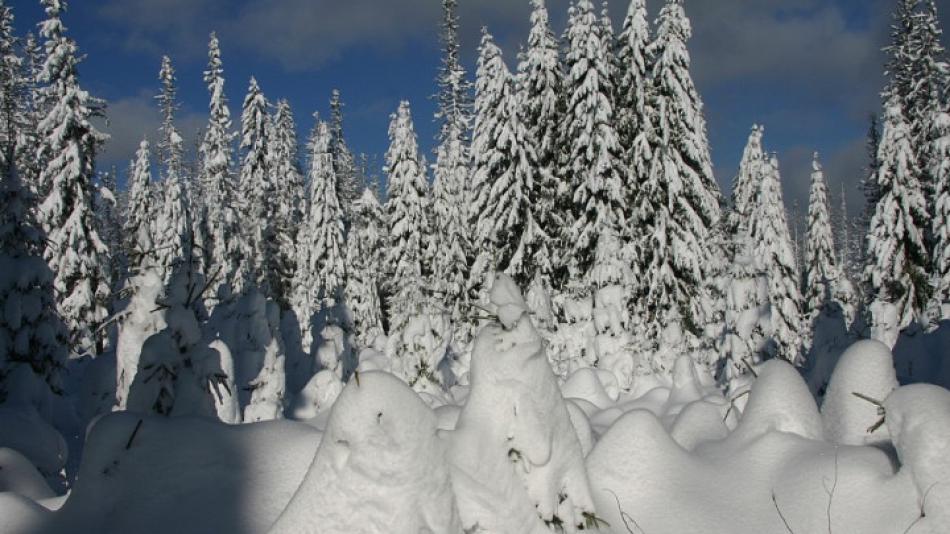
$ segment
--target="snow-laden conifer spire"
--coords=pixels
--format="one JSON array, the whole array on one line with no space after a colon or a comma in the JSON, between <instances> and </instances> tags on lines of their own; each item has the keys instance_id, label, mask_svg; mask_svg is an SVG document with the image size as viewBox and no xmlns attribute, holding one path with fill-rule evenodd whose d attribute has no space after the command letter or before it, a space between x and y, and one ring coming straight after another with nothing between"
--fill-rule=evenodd
<instances>
[{"instance_id":1,"label":"snow-laden conifer spire","mask_svg":"<svg viewBox=\"0 0 950 534\"><path fill-rule=\"evenodd\" d=\"M879 151L880 166L876 178L882 194L872 218L868 243L868 257L872 259L865 269L865 281L868 291L869 308L872 315L872 336L892 345L896 342L896 332L920 318L931 294L927 272L929 265L923 237L923 230L928 217L913 148L910 128L902 111L899 97L892 95L887 101L884 128Z\"/></svg>"},{"instance_id":2,"label":"snow-laden conifer spire","mask_svg":"<svg viewBox=\"0 0 950 534\"><path fill-rule=\"evenodd\" d=\"M627 206L628 192L621 171L621 148L615 127L615 107L613 98L611 50L606 47L603 25L597 16L590 0L580 0L576 5L566 33L568 46L564 89L567 96L567 109L562 130L566 140L568 159L567 176L571 176L570 189L573 193L572 222L567 238L572 248L568 265L572 278L582 278L587 284L594 265L597 240L606 233L618 233L628 219Z\"/></svg>"},{"instance_id":3,"label":"snow-laden conifer spire","mask_svg":"<svg viewBox=\"0 0 950 534\"><path fill-rule=\"evenodd\" d=\"M765 275L768 281L768 299L770 311L772 355L798 366L803 365L803 329L801 311L800 275L791 238L782 194L780 172L777 159L774 155L762 165L759 190L753 208L750 232L755 261L758 262L759 271Z\"/></svg>"},{"instance_id":4,"label":"snow-laden conifer spire","mask_svg":"<svg viewBox=\"0 0 950 534\"><path fill-rule=\"evenodd\" d=\"M805 309L809 326L820 315L824 308L830 304L835 297L837 285L841 276L841 270L837 260L831 225L831 219L827 188L823 170L816 153L813 160L808 215L808 224L805 257L805 282L806 294Z\"/></svg>"},{"instance_id":5,"label":"snow-laden conifer spire","mask_svg":"<svg viewBox=\"0 0 950 534\"><path fill-rule=\"evenodd\" d=\"M932 231L934 238L933 269L935 303L940 307L950 303L950 85L945 89L944 108L935 118L934 127L933 167L931 171L935 185ZM947 313L941 312L939 319L950 319L950 309Z\"/></svg>"},{"instance_id":6,"label":"snow-laden conifer spire","mask_svg":"<svg viewBox=\"0 0 950 534\"><path fill-rule=\"evenodd\" d=\"M552 30L544 0L532 0L531 29L528 40L528 48L523 54L519 63L517 84L519 108L519 118L526 131L525 141L536 159L536 172L530 194L533 218L539 229L537 245L534 254L535 275L541 277L542 287L550 289L556 281L555 271L564 259L560 253L560 237L567 215L564 203L560 202L559 154L560 128L563 112L562 83L563 79L558 48L558 42Z\"/></svg>"},{"instance_id":7,"label":"snow-laden conifer spire","mask_svg":"<svg viewBox=\"0 0 950 534\"><path fill-rule=\"evenodd\" d=\"M386 263L388 270L386 288L390 318L390 332L398 332L405 327L410 317L422 312L426 302L424 282L429 267L424 264L426 236L430 227L427 205L428 186L424 160L421 156L408 102L404 100L392 117L389 131L390 145L386 155L386 169L388 180L388 197L386 208L389 226L388 231L389 243Z\"/></svg>"},{"instance_id":8,"label":"snow-laden conifer spire","mask_svg":"<svg viewBox=\"0 0 950 534\"><path fill-rule=\"evenodd\" d=\"M79 86L76 67L79 61L75 43L67 37L60 17L65 8L65 2L58 0L43 0L48 17L41 25L41 35L45 39L46 59L43 71L44 95L49 108L39 125L40 145L36 156L46 163L40 173L41 190L47 194L39 208L40 218L48 236L45 257L55 275L54 286L57 296L57 308L69 331L72 351L97 350L97 328L107 315L106 303L111 293L111 282L108 278L107 250L96 230L92 201L92 182L95 165L95 155L107 137L92 125L91 118L102 115L103 103L90 95Z\"/></svg>"},{"instance_id":9,"label":"snow-laden conifer spire","mask_svg":"<svg viewBox=\"0 0 950 534\"><path fill-rule=\"evenodd\" d=\"M278 276L280 280L280 284L276 292L282 300L289 299L293 291L293 280L297 268L296 261L296 245L300 225L306 205L305 201L304 178L299 166L297 138L294 117L289 103L283 99L278 101L272 121L273 133L270 139L271 145L272 176L276 187L276 239L279 256Z\"/></svg>"},{"instance_id":10,"label":"snow-laden conifer spire","mask_svg":"<svg viewBox=\"0 0 950 534\"><path fill-rule=\"evenodd\" d=\"M204 76L210 94L209 119L200 151L202 170L203 189L206 199L210 255L209 253L208 278L216 280L217 292L221 298L229 298L243 276L239 268L242 248L243 234L238 230L235 208L237 198L232 170L232 144L234 137L230 112L224 90L223 67L218 37L212 32L209 44L209 64Z\"/></svg>"},{"instance_id":11,"label":"snow-laden conifer spire","mask_svg":"<svg viewBox=\"0 0 950 534\"><path fill-rule=\"evenodd\" d=\"M377 337L384 333L380 287L382 280L386 223L384 210L371 190L366 188L361 197L354 205L354 218L346 246L346 272L345 301L351 315L357 346L364 347L372 346Z\"/></svg>"}]
</instances>

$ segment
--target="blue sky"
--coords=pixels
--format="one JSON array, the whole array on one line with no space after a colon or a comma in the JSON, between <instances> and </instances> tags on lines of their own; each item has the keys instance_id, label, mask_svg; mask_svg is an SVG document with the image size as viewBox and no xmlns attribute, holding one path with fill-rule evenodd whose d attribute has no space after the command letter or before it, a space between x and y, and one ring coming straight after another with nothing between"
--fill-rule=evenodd
<instances>
[{"instance_id":1,"label":"blue sky","mask_svg":"<svg viewBox=\"0 0 950 534\"><path fill-rule=\"evenodd\" d=\"M201 77L205 65L208 34L215 29L221 37L227 89L236 126L249 77L255 75L269 99L289 98L302 133L309 130L315 110L326 116L330 90L339 87L346 105L346 134L353 150L383 156L387 143L388 117L401 99L410 99L422 145L429 150L434 143L434 79L439 63L440 0L71 0L65 23L87 57L81 67L81 82L91 93L109 100L109 124L103 128L114 136L102 154L101 163L125 165L143 135L154 137L159 118L152 96L157 92L157 74L162 53L171 55L178 72L181 99L180 128L189 139L203 123L208 98ZM691 46L694 77L706 103L708 125L717 177L727 193L751 124L765 124L767 148L779 153L787 202L806 203L812 151L820 151L833 189L846 185L852 209L857 211L860 195L856 186L866 162L864 144L869 114L878 110L884 57L879 49L885 44L894 0L685 0L695 30ZM485 24L503 46L510 66L528 31L529 0L460 0L465 61L472 72L480 27ZM43 15L38 0L7 0L15 9L19 34L33 29ZM563 29L568 0L547 0L557 33ZM627 7L627 0L613 0L609 7L617 28ZM647 0L654 16L663 0Z\"/></svg>"}]
</instances>

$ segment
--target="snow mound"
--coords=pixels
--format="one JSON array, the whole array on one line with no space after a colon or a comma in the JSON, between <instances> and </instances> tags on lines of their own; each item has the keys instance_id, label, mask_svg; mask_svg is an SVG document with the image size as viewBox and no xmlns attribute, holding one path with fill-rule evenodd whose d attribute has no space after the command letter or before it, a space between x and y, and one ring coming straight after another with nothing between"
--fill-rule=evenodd
<instances>
[{"instance_id":1,"label":"snow mound","mask_svg":"<svg viewBox=\"0 0 950 534\"><path fill-rule=\"evenodd\" d=\"M302 484L270 532L299 534L322 532L413 534L424 532L452 534L460 531L443 444L437 436L437 420L433 411L402 381L391 374L372 372L356 376L342 392L332 410L327 431Z\"/></svg>"},{"instance_id":2,"label":"snow mound","mask_svg":"<svg viewBox=\"0 0 950 534\"><path fill-rule=\"evenodd\" d=\"M50 514L42 531L47 534L82 532L156 534L205 534L211 532L247 534L264 532L284 508L303 478L320 439L320 434L306 425L282 421L238 426L227 425L210 419L149 417L128 413L115 413L100 419L90 431L76 484L66 502L59 511Z\"/></svg>"},{"instance_id":3,"label":"snow mound","mask_svg":"<svg viewBox=\"0 0 950 534\"><path fill-rule=\"evenodd\" d=\"M298 394L292 416L297 419L310 419L330 410L345 385L332 370L324 369L315 375Z\"/></svg>"},{"instance_id":4,"label":"snow mound","mask_svg":"<svg viewBox=\"0 0 950 534\"><path fill-rule=\"evenodd\" d=\"M582 449L569 412L545 353L544 345L527 312L527 307L510 278L499 275L491 292L492 304L499 310L498 322L485 327L476 340L472 356L471 391L452 438L451 458L453 467L453 482L464 527L470 532L495 532L513 534L548 533L547 525L561 527L565 533L581 528L595 516L583 462Z\"/></svg>"},{"instance_id":5,"label":"snow mound","mask_svg":"<svg viewBox=\"0 0 950 534\"><path fill-rule=\"evenodd\" d=\"M832 375L821 409L826 435L830 441L845 445L861 445L886 442L888 439L884 428L878 428L870 435L868 431L880 417L875 406L866 400L856 397L855 392L871 399L886 399L898 386L891 351L883 343L868 340L855 343L842 355Z\"/></svg>"},{"instance_id":6,"label":"snow mound","mask_svg":"<svg viewBox=\"0 0 950 534\"><path fill-rule=\"evenodd\" d=\"M936 386L922 384L903 387L893 392L884 403L887 427L902 463L902 470L910 474L915 484L923 513L919 526L920 532L943 532L950 523L950 391Z\"/></svg>"},{"instance_id":7,"label":"snow mound","mask_svg":"<svg viewBox=\"0 0 950 534\"><path fill-rule=\"evenodd\" d=\"M770 431L784 432L815 440L822 440L824 434L822 420L814 399L802 377L793 366L782 360L770 360L758 368L758 377L753 384L740 423L728 439L737 442L745 442L756 438Z\"/></svg>"},{"instance_id":8,"label":"snow mound","mask_svg":"<svg viewBox=\"0 0 950 534\"><path fill-rule=\"evenodd\" d=\"M67 458L67 445L61 434L42 418L33 407L20 405L0 405L0 447L12 449L22 454L30 463L34 465L48 482L56 480L65 466Z\"/></svg>"},{"instance_id":9,"label":"snow mound","mask_svg":"<svg viewBox=\"0 0 950 534\"><path fill-rule=\"evenodd\" d=\"M54 493L35 467L23 454L8 448L0 448L0 493L12 492L36 501L55 497Z\"/></svg>"}]
</instances>

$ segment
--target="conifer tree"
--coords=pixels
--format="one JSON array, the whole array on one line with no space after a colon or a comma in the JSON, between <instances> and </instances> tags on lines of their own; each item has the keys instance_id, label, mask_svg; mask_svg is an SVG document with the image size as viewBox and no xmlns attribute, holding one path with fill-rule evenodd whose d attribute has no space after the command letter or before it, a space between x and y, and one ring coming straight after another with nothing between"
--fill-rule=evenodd
<instances>
[{"instance_id":1,"label":"conifer tree","mask_svg":"<svg viewBox=\"0 0 950 534\"><path fill-rule=\"evenodd\" d=\"M345 140L344 129L343 103L339 89L335 89L331 92L330 109L330 124L331 150L338 179L340 201L345 214L349 214L353 203L359 198L364 187L361 176L359 175L354 156L348 147Z\"/></svg>"},{"instance_id":2,"label":"conifer tree","mask_svg":"<svg viewBox=\"0 0 950 534\"><path fill-rule=\"evenodd\" d=\"M304 178L299 166L296 126L290 104L284 99L278 101L272 122L273 126L270 151L273 163L272 174L276 185L277 209L276 239L279 253L279 267L277 271L280 283L277 293L282 301L289 301L293 291L293 280L296 270L296 246L300 222L303 218L305 192Z\"/></svg>"},{"instance_id":3,"label":"conifer tree","mask_svg":"<svg viewBox=\"0 0 950 534\"><path fill-rule=\"evenodd\" d=\"M743 236L749 232L752 213L761 183L761 166L767 162L762 143L764 127L754 125L741 159L738 174L733 183L732 204L732 210L729 215L729 231L734 236Z\"/></svg>"},{"instance_id":4,"label":"conifer tree","mask_svg":"<svg viewBox=\"0 0 950 534\"><path fill-rule=\"evenodd\" d=\"M46 162L40 174L41 190L48 192L39 209L40 218L47 235L47 244L44 256L55 276L54 285L57 296L57 308L68 329L72 351L100 350L95 332L107 315L106 303L111 295L111 282L108 278L107 250L96 230L92 201L92 183L95 153L108 136L95 129L89 120L103 113L103 103L92 97L79 86L77 68L79 61L75 43L66 36L61 16L67 4L61 0L42 0L48 17L41 25L41 35L45 39L46 59L43 72L44 97L51 107L39 125L40 144L37 157Z\"/></svg>"},{"instance_id":5,"label":"conifer tree","mask_svg":"<svg viewBox=\"0 0 950 534\"><path fill-rule=\"evenodd\" d=\"M896 342L895 331L905 328L921 317L931 294L927 273L929 264L923 238L923 229L928 217L912 142L911 128L904 117L898 95L888 97L883 133L878 156L880 164L876 177L881 196L872 219L868 241L868 257L873 260L866 267L865 276L872 322L872 335L891 345Z\"/></svg>"},{"instance_id":6,"label":"conifer tree","mask_svg":"<svg viewBox=\"0 0 950 534\"><path fill-rule=\"evenodd\" d=\"M430 224L427 207L428 189L424 159L419 155L418 143L408 101L403 101L391 119L389 131L390 145L386 155L386 169L388 180L388 199L386 205L389 244L385 263L389 270L385 287L390 320L390 335L406 327L410 317L423 312L426 302L424 282L429 267L425 264L425 236L429 233Z\"/></svg>"},{"instance_id":7,"label":"conifer tree","mask_svg":"<svg viewBox=\"0 0 950 534\"><path fill-rule=\"evenodd\" d=\"M237 227L237 215L234 209L237 199L232 171L232 122L224 90L223 68L219 43L216 34L212 33L209 44L209 62L204 78L210 94L209 120L199 152L203 166L202 171L203 191L206 199L209 244L205 246L210 250L206 276L217 284L217 297L209 300L208 305L219 299L230 299L234 290L243 282L243 275L240 268L243 234Z\"/></svg>"},{"instance_id":8,"label":"conifer tree","mask_svg":"<svg viewBox=\"0 0 950 534\"><path fill-rule=\"evenodd\" d=\"M41 92L37 88L44 61L42 48L33 33L28 33L22 42L22 59L20 63L19 83L20 99L19 107L22 120L17 138L18 142L15 156L17 169L24 186L35 195L39 193L38 187L39 175L42 165L36 154L36 148L39 144L38 135L38 126L43 114L39 106Z\"/></svg>"},{"instance_id":9,"label":"conifer tree","mask_svg":"<svg viewBox=\"0 0 950 534\"><path fill-rule=\"evenodd\" d=\"M239 186L241 193L241 210L246 229L245 244L242 261L246 270L247 282L255 284L265 296L276 297L275 292L280 286L278 261L279 252L276 240L276 189L271 172L271 158L268 151L271 128L267 102L256 80L252 76L243 107L241 149L244 153Z\"/></svg>"},{"instance_id":10,"label":"conifer tree","mask_svg":"<svg viewBox=\"0 0 950 534\"><path fill-rule=\"evenodd\" d=\"M346 272L345 301L350 312L353 329L358 347L371 347L377 337L384 333L380 286L382 279L386 222L383 209L374 193L368 187L354 205L354 219L346 245Z\"/></svg>"},{"instance_id":11,"label":"conifer tree","mask_svg":"<svg viewBox=\"0 0 950 534\"><path fill-rule=\"evenodd\" d=\"M834 303L840 306L848 321L853 318L852 299L844 297L843 293L850 293L850 285L845 277L835 250L835 243L831 226L831 216L826 182L823 171L816 152L813 162L808 217L808 229L805 254L805 310L809 326L813 326L820 314Z\"/></svg>"},{"instance_id":12,"label":"conifer tree","mask_svg":"<svg viewBox=\"0 0 950 534\"><path fill-rule=\"evenodd\" d=\"M611 51L606 45L603 23L597 18L590 0L579 0L570 19L566 35L568 47L564 88L567 96L567 108L562 131L566 136L568 161L567 175L571 177L570 188L573 192L570 228L567 239L571 246L569 269L572 278L590 282L590 272L594 267L597 239L606 233L618 234L628 218L626 207L629 194L621 173L621 148L615 127L615 108L613 96Z\"/></svg>"},{"instance_id":13,"label":"conifer tree","mask_svg":"<svg viewBox=\"0 0 950 534\"><path fill-rule=\"evenodd\" d=\"M109 274L109 279L114 284L119 282L124 270L124 262L122 250L121 233L120 209L117 185L116 180L117 170L114 166L107 172L100 173L94 187L94 207L97 223L97 230L108 252ZM110 311L114 302L113 297L108 302Z\"/></svg>"},{"instance_id":14,"label":"conifer tree","mask_svg":"<svg viewBox=\"0 0 950 534\"><path fill-rule=\"evenodd\" d=\"M936 117L934 124L933 168L932 173L936 185L932 229L935 244L933 257L934 299L939 312L938 320L950 319L950 310L945 312L941 309L950 303L950 84L945 88L944 109Z\"/></svg>"},{"instance_id":15,"label":"conifer tree","mask_svg":"<svg viewBox=\"0 0 950 534\"><path fill-rule=\"evenodd\" d=\"M427 254L431 263L431 282L434 292L440 295L446 309L451 310L453 322L461 323L468 289L469 259L472 254L471 235L468 224L469 182L471 165L468 135L471 119L471 85L461 64L458 25L457 0L442 0L443 14L441 37L443 50L442 62L437 79L439 90L437 97L438 105L435 117L439 124L438 144L432 192L432 233Z\"/></svg>"},{"instance_id":16,"label":"conifer tree","mask_svg":"<svg viewBox=\"0 0 950 534\"><path fill-rule=\"evenodd\" d=\"M40 392L61 393L61 375L67 359L67 331L57 313L54 295L54 275L41 256L44 250L43 234L31 215L34 200L27 188L21 182L15 166L13 146L7 142L0 153L0 273L0 309L5 310L0 316L0 404L36 403ZM36 406L45 416L50 417L48 401Z\"/></svg>"},{"instance_id":17,"label":"conifer tree","mask_svg":"<svg viewBox=\"0 0 950 534\"><path fill-rule=\"evenodd\" d=\"M332 137L327 123L320 122L311 141L311 166L308 179L310 185L309 208L301 234L302 240L299 244L301 272L302 276L309 279L305 286L298 286L298 291L308 291L312 313L324 307L331 307L338 301L345 282L344 246L343 237L343 215L338 192L338 177L335 172L330 144ZM307 319L305 314L301 319Z\"/></svg>"},{"instance_id":18,"label":"conifer tree","mask_svg":"<svg viewBox=\"0 0 950 534\"><path fill-rule=\"evenodd\" d=\"M783 359L797 366L803 364L802 355L803 331L801 312L800 276L792 238L790 234L781 187L781 181L777 158L773 156L761 166L760 184L752 214L750 233L755 252L754 256L760 270L767 278L771 328L771 355Z\"/></svg>"},{"instance_id":19,"label":"conifer tree","mask_svg":"<svg viewBox=\"0 0 950 534\"><path fill-rule=\"evenodd\" d=\"M692 33L681 0L668 0L660 14L657 36L648 53L655 59L651 73L650 107L653 111L651 134L651 161L647 179L640 189L637 210L644 237L640 247L642 253L644 298L643 305L651 318L646 325L647 339L659 339L659 332L669 324L679 325L692 345L698 345L706 325L713 321L718 307L714 290L716 258L721 256L715 230L720 220L720 194L713 176L701 99L694 86L689 71L690 61L686 43ZM673 365L671 360L663 365L668 370Z\"/></svg>"},{"instance_id":20,"label":"conifer tree","mask_svg":"<svg viewBox=\"0 0 950 534\"><path fill-rule=\"evenodd\" d=\"M155 256L158 265L162 270L166 283L176 264L183 263L191 267L193 247L192 242L193 229L183 173L183 139L174 124L174 118L178 105L176 99L177 89L174 69L168 56L163 56L159 78L162 88L160 93L156 98L159 103L162 119L159 148L162 165L162 180L159 185L161 203L152 220Z\"/></svg>"},{"instance_id":21,"label":"conifer tree","mask_svg":"<svg viewBox=\"0 0 950 534\"><path fill-rule=\"evenodd\" d=\"M468 259L472 251L471 239L466 210L468 201L467 186L470 173L468 154L464 133L457 131L457 125L452 125L446 132L446 138L439 147L432 191L433 238L428 255L431 259L432 278L431 282L433 290L441 296L446 308L451 311L453 320L458 323L462 320L467 294L469 270Z\"/></svg>"},{"instance_id":22,"label":"conifer tree","mask_svg":"<svg viewBox=\"0 0 950 534\"><path fill-rule=\"evenodd\" d=\"M140 273L144 265L154 265L154 239L152 235L153 204L151 193L151 177L150 146L147 140L143 139L129 170L128 185L128 198L123 229L125 254L128 260L129 271L133 275Z\"/></svg>"},{"instance_id":23,"label":"conifer tree","mask_svg":"<svg viewBox=\"0 0 950 534\"><path fill-rule=\"evenodd\" d=\"M649 153L648 139L645 132L649 127L650 118L648 113L651 59L649 55L650 31L645 0L632 0L623 23L617 55L617 69L615 73L617 97L617 128L619 140L624 153L624 161L628 168L646 168Z\"/></svg>"},{"instance_id":24,"label":"conifer tree","mask_svg":"<svg viewBox=\"0 0 950 534\"><path fill-rule=\"evenodd\" d=\"M5 5L4 1L0 0L0 149L7 157L9 166L16 164L17 137L24 128L20 123L22 82L21 76L22 62L16 52L17 40L14 34L13 22L14 17L12 8Z\"/></svg>"},{"instance_id":25,"label":"conifer tree","mask_svg":"<svg viewBox=\"0 0 950 534\"><path fill-rule=\"evenodd\" d=\"M529 153L534 153L536 160L536 171L530 194L533 218L539 229L534 255L535 275L546 291L552 290L556 280L556 272L561 260L558 251L560 247L559 237L566 215L561 208L559 188L559 131L564 103L561 95L563 75L561 68L557 40L552 30L544 0L533 0L531 20L532 26L528 41L528 48L521 58L518 68L517 84L519 107L519 119L526 131L525 142Z\"/></svg>"}]
</instances>

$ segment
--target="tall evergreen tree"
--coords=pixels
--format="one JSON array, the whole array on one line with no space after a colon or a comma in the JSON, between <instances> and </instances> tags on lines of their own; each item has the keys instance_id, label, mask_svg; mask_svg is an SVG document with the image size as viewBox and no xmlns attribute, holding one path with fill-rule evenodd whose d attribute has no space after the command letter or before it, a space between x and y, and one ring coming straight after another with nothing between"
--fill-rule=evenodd
<instances>
[{"instance_id":1,"label":"tall evergreen tree","mask_svg":"<svg viewBox=\"0 0 950 534\"><path fill-rule=\"evenodd\" d=\"M182 263L191 268L193 228L183 173L184 146L182 138L174 123L175 112L178 108L176 97L177 92L175 73L169 57L163 55L159 78L162 89L157 98L162 118L160 133L159 151L162 164L162 180L159 186L161 197L161 207L155 214L152 234L155 238L155 256L167 282L177 264Z\"/></svg>"},{"instance_id":2,"label":"tall evergreen tree","mask_svg":"<svg viewBox=\"0 0 950 534\"><path fill-rule=\"evenodd\" d=\"M770 160L761 166L761 182L752 213L750 233L760 271L768 278L768 299L770 312L772 355L800 367L803 363L803 327L801 314L802 300L800 289L800 273L786 215L781 187L781 180L777 158L773 155Z\"/></svg>"},{"instance_id":3,"label":"tall evergreen tree","mask_svg":"<svg viewBox=\"0 0 950 534\"><path fill-rule=\"evenodd\" d=\"M805 254L805 309L808 325L813 325L820 314L834 303L839 306L848 324L854 315L853 300L850 296L850 287L838 259L831 224L831 213L826 182L823 171L816 152L813 162L808 215L808 227Z\"/></svg>"},{"instance_id":4,"label":"tall evergreen tree","mask_svg":"<svg viewBox=\"0 0 950 534\"><path fill-rule=\"evenodd\" d=\"M22 81L22 61L16 52L17 42L13 27L14 17L12 8L5 5L4 1L0 0L0 149L7 157L9 165L13 166L16 162L17 137L24 128L20 124Z\"/></svg>"},{"instance_id":5,"label":"tall evergreen tree","mask_svg":"<svg viewBox=\"0 0 950 534\"><path fill-rule=\"evenodd\" d=\"M271 158L268 152L271 129L267 101L256 80L252 76L242 110L242 135L240 147L244 154L239 185L241 193L241 204L242 218L246 226L246 247L241 255L247 277L246 282L256 284L266 297L275 297L275 290L280 287L279 268L279 249L276 240L276 189L271 172Z\"/></svg>"},{"instance_id":6,"label":"tall evergreen tree","mask_svg":"<svg viewBox=\"0 0 950 534\"><path fill-rule=\"evenodd\" d=\"M346 245L346 268L347 274L344 294L346 303L350 313L357 346L362 347L373 346L374 341L384 332L380 287L383 268L386 221L384 210L373 192L368 187L354 205L354 219Z\"/></svg>"},{"instance_id":7,"label":"tall evergreen tree","mask_svg":"<svg viewBox=\"0 0 950 534\"><path fill-rule=\"evenodd\" d=\"M290 104L284 99L278 101L272 122L273 134L270 139L271 145L270 152L273 164L272 173L276 188L277 202L276 212L278 217L276 225L276 238L279 255L279 266L277 270L280 284L276 291L279 301L288 302L293 291L293 280L296 270L296 246L300 222L303 218L305 206L304 178L299 166L296 126Z\"/></svg>"},{"instance_id":8,"label":"tall evergreen tree","mask_svg":"<svg viewBox=\"0 0 950 534\"><path fill-rule=\"evenodd\" d=\"M331 149L335 170L338 177L338 192L343 209L348 218L352 208L352 204L360 197L365 185L358 171L354 155L347 145L345 140L344 129L343 103L339 89L335 89L331 92L330 107L330 123Z\"/></svg>"},{"instance_id":9,"label":"tall evergreen tree","mask_svg":"<svg viewBox=\"0 0 950 534\"><path fill-rule=\"evenodd\" d=\"M150 146L147 140L143 139L130 168L128 179L128 201L125 214L123 230L124 238L124 251L128 261L128 269L132 277L142 272L144 265L155 265L154 254L154 239L152 233L152 224L154 208L151 193L151 177Z\"/></svg>"},{"instance_id":10,"label":"tall evergreen tree","mask_svg":"<svg viewBox=\"0 0 950 534\"><path fill-rule=\"evenodd\" d=\"M932 153L934 157L932 173L936 185L932 227L934 239L933 268L935 305L940 309L939 320L950 319L950 310L942 311L950 302L950 84L947 84L943 99L943 109L934 122L935 139Z\"/></svg>"},{"instance_id":11,"label":"tall evergreen tree","mask_svg":"<svg viewBox=\"0 0 950 534\"><path fill-rule=\"evenodd\" d=\"M754 125L741 159L738 174L733 182L732 205L732 210L729 215L729 230L735 236L747 234L750 227L752 213L761 183L761 167L766 161L766 156L762 144L762 140L764 133L764 127Z\"/></svg>"},{"instance_id":12,"label":"tall evergreen tree","mask_svg":"<svg viewBox=\"0 0 950 534\"><path fill-rule=\"evenodd\" d=\"M204 77L210 94L209 119L204 138L199 151L203 165L202 172L203 190L206 197L208 234L208 277L217 283L217 298L209 299L209 303L222 299L230 299L233 291L241 285L244 276L240 268L243 236L237 225L237 215L234 209L237 198L232 171L232 122L224 90L223 67L218 37L212 32L209 44L209 64Z\"/></svg>"},{"instance_id":13,"label":"tall evergreen tree","mask_svg":"<svg viewBox=\"0 0 950 534\"><path fill-rule=\"evenodd\" d=\"M417 139L408 102L403 101L392 118L389 130L390 145L386 155L386 169L388 180L388 199L386 205L389 243L386 264L388 268L386 288L390 321L390 333L399 332L407 325L409 318L422 312L427 302L424 282L429 267L424 264L425 254L425 236L429 233L430 224L427 207L428 187L425 170L425 163L419 152Z\"/></svg>"},{"instance_id":14,"label":"tall evergreen tree","mask_svg":"<svg viewBox=\"0 0 950 534\"><path fill-rule=\"evenodd\" d=\"M77 66L79 62L75 43L67 36L60 16L67 6L63 0L42 0L48 17L41 25L41 34L45 40L46 56L42 79L44 95L51 107L39 126L40 143L37 156L46 163L40 174L41 189L48 192L38 211L47 235L45 258L55 275L54 284L58 299L57 308L69 331L72 349L77 352L100 349L95 331L107 315L106 303L111 295L111 282L108 278L108 251L95 229L95 219L92 203L92 182L95 165L95 153L108 136L96 130L90 121L94 117L102 115L104 105L81 88L78 81Z\"/></svg>"},{"instance_id":15,"label":"tall evergreen tree","mask_svg":"<svg viewBox=\"0 0 950 534\"><path fill-rule=\"evenodd\" d=\"M927 275L929 264L923 237L923 229L928 217L913 148L910 127L904 117L899 97L893 94L887 101L884 128L878 156L880 164L876 178L882 195L872 218L868 243L868 257L872 259L865 270L865 278L872 317L872 334L893 345L896 341L896 332L921 318L931 293Z\"/></svg>"},{"instance_id":16,"label":"tall evergreen tree","mask_svg":"<svg viewBox=\"0 0 950 534\"><path fill-rule=\"evenodd\" d=\"M613 95L611 50L606 46L603 24L598 20L590 0L579 0L568 23L566 35L568 45L564 89L567 95L567 108L562 130L565 135L568 167L565 171L571 177L570 188L573 193L570 231L567 238L573 249L570 254L569 270L573 279L582 279L590 285L590 274L594 267L598 238L606 233L618 234L627 219L626 209L628 194L621 172L621 149L615 126L615 109Z\"/></svg>"},{"instance_id":17,"label":"tall evergreen tree","mask_svg":"<svg viewBox=\"0 0 950 534\"><path fill-rule=\"evenodd\" d=\"M716 260L721 254L715 232L720 220L720 193L713 176L702 103L689 74L690 59L686 44L691 34L691 27L680 0L668 0L660 14L657 36L648 53L655 59L651 73L652 84L650 106L653 111L651 135L652 156L648 177L639 192L638 214L644 237L641 247L644 267L643 282L645 289L643 304L650 318L647 325L648 339L659 339L659 332L669 324L679 325L692 345L699 345L706 325L713 321L718 306L713 288ZM671 368L673 362L666 362L665 369Z\"/></svg>"},{"instance_id":18,"label":"tall evergreen tree","mask_svg":"<svg viewBox=\"0 0 950 534\"><path fill-rule=\"evenodd\" d=\"M13 146L6 142L0 154L0 273L0 309L5 310L0 316L0 404L37 403L41 392L57 393L61 392L61 375L67 359L67 331L57 314L54 292L54 276L41 256L44 250L44 235L31 216L33 197L21 181L15 167ZM51 414L47 394L47 401L36 406L48 418Z\"/></svg>"},{"instance_id":19,"label":"tall evergreen tree","mask_svg":"<svg viewBox=\"0 0 950 534\"><path fill-rule=\"evenodd\" d=\"M458 25L457 0L442 0L443 18L440 38L443 49L442 63L436 80L439 88L437 109L435 117L439 124L438 144L432 192L432 237L427 254L431 263L433 290L441 295L446 308L451 311L453 321L457 324L462 322L464 305L467 297L469 266L469 258L472 254L471 237L467 217L469 198L468 186L471 169L470 150L468 139L471 117L471 85L461 64Z\"/></svg>"},{"instance_id":20,"label":"tall evergreen tree","mask_svg":"<svg viewBox=\"0 0 950 534\"><path fill-rule=\"evenodd\" d=\"M563 75L561 68L557 40L552 30L544 0L532 0L531 29L528 40L528 48L523 55L519 64L517 81L520 121L526 130L525 142L529 153L533 152L536 159L536 172L530 193L532 216L539 229L534 255L535 274L549 291L557 281L555 275L560 261L558 250L562 246L559 240L566 216L559 201L561 181L559 177L559 129L564 109L564 102L561 94Z\"/></svg>"},{"instance_id":21,"label":"tall evergreen tree","mask_svg":"<svg viewBox=\"0 0 950 534\"><path fill-rule=\"evenodd\" d=\"M533 217L532 194L537 166L533 147L526 140L528 134L520 119L518 111L519 103L514 88L514 80L490 34L484 31L478 65L476 103L476 120L473 149L475 155L471 213L471 223L475 230L474 243L475 258L471 279L481 292L487 291L497 272L509 273L523 288L530 284L539 270L550 272L550 266L537 266L535 252L548 240Z\"/></svg>"},{"instance_id":22,"label":"tall evergreen tree","mask_svg":"<svg viewBox=\"0 0 950 534\"><path fill-rule=\"evenodd\" d=\"M34 194L38 193L38 184L40 170L43 166L37 157L36 148L39 144L38 133L38 128L43 112L39 105L41 91L38 90L38 83L44 62L43 57L43 49L32 32L28 33L22 42L22 58L19 78L20 100L20 111L23 120L17 138L16 166L24 186Z\"/></svg>"}]
</instances>

